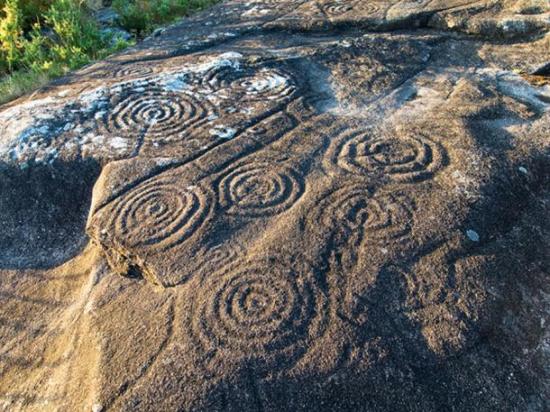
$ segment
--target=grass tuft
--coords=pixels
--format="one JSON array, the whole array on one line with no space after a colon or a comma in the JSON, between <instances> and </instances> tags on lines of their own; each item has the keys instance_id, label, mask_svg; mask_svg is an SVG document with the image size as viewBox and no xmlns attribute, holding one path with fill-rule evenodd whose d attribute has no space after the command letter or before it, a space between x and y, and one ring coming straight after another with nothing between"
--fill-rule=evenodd
<instances>
[{"instance_id":1,"label":"grass tuft","mask_svg":"<svg viewBox=\"0 0 550 412\"><path fill-rule=\"evenodd\" d=\"M3 104L32 91L47 84L51 77L45 72L27 72L19 71L3 78L0 82L0 104Z\"/></svg>"}]
</instances>

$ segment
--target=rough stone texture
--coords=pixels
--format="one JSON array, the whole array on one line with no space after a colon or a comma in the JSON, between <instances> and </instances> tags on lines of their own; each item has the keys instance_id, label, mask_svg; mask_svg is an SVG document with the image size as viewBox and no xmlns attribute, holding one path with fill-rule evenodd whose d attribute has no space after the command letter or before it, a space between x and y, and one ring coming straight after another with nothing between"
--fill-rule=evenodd
<instances>
[{"instance_id":1,"label":"rough stone texture","mask_svg":"<svg viewBox=\"0 0 550 412\"><path fill-rule=\"evenodd\" d=\"M134 49L91 66L0 109L0 409L11 411L309 410L424 411L545 411L550 394L548 314L550 139L550 6L547 1L308 1L229 1L157 33Z\"/></svg>"}]
</instances>

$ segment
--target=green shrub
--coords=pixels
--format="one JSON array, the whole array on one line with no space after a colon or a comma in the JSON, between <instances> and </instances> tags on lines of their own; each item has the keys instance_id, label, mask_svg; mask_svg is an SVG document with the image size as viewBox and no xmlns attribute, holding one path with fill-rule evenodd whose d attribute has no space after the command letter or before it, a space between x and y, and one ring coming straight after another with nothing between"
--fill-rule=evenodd
<instances>
[{"instance_id":1,"label":"green shrub","mask_svg":"<svg viewBox=\"0 0 550 412\"><path fill-rule=\"evenodd\" d=\"M0 0L0 104L29 91L50 79L82 66L93 60L102 58L116 51L122 50L132 43L119 38L112 38L102 33L96 21L91 17L84 0ZM146 34L159 25L172 21L178 16L186 15L195 10L216 2L218 0L113 0L113 7L119 12L124 26L138 35Z\"/></svg>"},{"instance_id":2,"label":"green shrub","mask_svg":"<svg viewBox=\"0 0 550 412\"><path fill-rule=\"evenodd\" d=\"M0 49L2 66L10 72L16 67L21 55L21 50L23 38L22 21L22 15L18 5L18 0L7 0L3 9L4 16L0 21Z\"/></svg>"},{"instance_id":3,"label":"green shrub","mask_svg":"<svg viewBox=\"0 0 550 412\"><path fill-rule=\"evenodd\" d=\"M42 21L44 13L48 10L53 0L19 0L19 9L21 13L22 17L22 26L25 31L31 29L34 24L39 21ZM4 8L7 0L0 0L0 9ZM0 18L4 17L4 13L0 11Z\"/></svg>"},{"instance_id":4,"label":"green shrub","mask_svg":"<svg viewBox=\"0 0 550 412\"><path fill-rule=\"evenodd\" d=\"M22 51L21 60L22 66L36 72L40 71L44 69L44 62L49 61L49 54L46 47L46 39L41 32L39 23L36 23L29 35L29 39L25 41L24 47Z\"/></svg>"},{"instance_id":5,"label":"green shrub","mask_svg":"<svg viewBox=\"0 0 550 412\"><path fill-rule=\"evenodd\" d=\"M169 23L182 16L188 15L193 11L201 9L218 1L216 0L113 0L112 7L121 15L122 24L125 29L136 33L142 35L149 33L156 27L163 24Z\"/></svg>"},{"instance_id":6,"label":"green shrub","mask_svg":"<svg viewBox=\"0 0 550 412\"><path fill-rule=\"evenodd\" d=\"M98 26L85 14L83 6L83 0L52 0L49 7L24 35L23 18L23 13L18 0L6 0L0 25L0 71L10 73L16 70L45 70L52 66L54 62L59 66L65 65L69 70L87 63L92 58L96 58L100 51L106 48L106 39L101 38ZM25 3L28 7L32 3L32 12L37 14L46 3L41 3L37 2ZM41 19L43 24L53 30L54 36L45 36L41 31Z\"/></svg>"},{"instance_id":7,"label":"green shrub","mask_svg":"<svg viewBox=\"0 0 550 412\"><path fill-rule=\"evenodd\" d=\"M112 7L118 12L121 17L121 23L125 29L136 33L141 34L147 31L149 27L151 18L150 9L147 3L149 2L139 1L136 2L124 0L113 0Z\"/></svg>"},{"instance_id":8,"label":"green shrub","mask_svg":"<svg viewBox=\"0 0 550 412\"><path fill-rule=\"evenodd\" d=\"M54 0L51 6L45 14L45 21L48 26L52 28L57 37L56 42L50 45L51 55L52 60L67 64L68 68L73 69L88 63L92 59L97 58L99 51L107 47L105 40L101 37L99 29L96 23L83 12L84 0Z\"/></svg>"}]
</instances>

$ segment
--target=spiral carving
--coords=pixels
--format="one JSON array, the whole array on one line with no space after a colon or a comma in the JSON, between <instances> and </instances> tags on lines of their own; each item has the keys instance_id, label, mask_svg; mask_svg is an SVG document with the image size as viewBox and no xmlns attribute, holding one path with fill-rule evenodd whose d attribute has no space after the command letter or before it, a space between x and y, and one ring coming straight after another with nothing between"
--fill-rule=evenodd
<instances>
[{"instance_id":1,"label":"spiral carving","mask_svg":"<svg viewBox=\"0 0 550 412\"><path fill-rule=\"evenodd\" d=\"M123 78L130 78L145 77L150 75L154 73L154 71L152 67L140 65L133 65L131 66L124 66L114 71L113 74L114 77Z\"/></svg>"},{"instance_id":2,"label":"spiral carving","mask_svg":"<svg viewBox=\"0 0 550 412\"><path fill-rule=\"evenodd\" d=\"M275 162L261 161L253 161L233 167L225 174L220 184L220 204L226 208L227 213L255 217L270 216L279 214L289 209L302 195L304 191L303 178L291 167L279 165Z\"/></svg>"},{"instance_id":3,"label":"spiral carving","mask_svg":"<svg viewBox=\"0 0 550 412\"><path fill-rule=\"evenodd\" d=\"M155 71L152 67L143 65L113 65L99 66L96 64L81 71L80 73L86 77L98 80L104 80L108 78L120 80L121 79L132 79L145 78L154 74Z\"/></svg>"},{"instance_id":4,"label":"spiral carving","mask_svg":"<svg viewBox=\"0 0 550 412\"><path fill-rule=\"evenodd\" d=\"M223 97L247 101L278 101L285 100L293 96L296 92L297 88L293 77L288 73L280 69L270 68L249 68L239 69L229 66L226 66L213 69L206 73L202 81L203 86Z\"/></svg>"},{"instance_id":5,"label":"spiral carving","mask_svg":"<svg viewBox=\"0 0 550 412\"><path fill-rule=\"evenodd\" d=\"M329 17L337 17L349 13L354 10L355 13L366 14L372 14L377 12L380 10L379 5L375 4L372 0L349 1L351 0L337 0L333 1L329 1L325 2L321 5L321 8L325 14Z\"/></svg>"},{"instance_id":6,"label":"spiral carving","mask_svg":"<svg viewBox=\"0 0 550 412\"><path fill-rule=\"evenodd\" d=\"M329 16L338 16L349 12L353 10L353 6L352 2L344 0L337 1L331 1L323 3L321 7L325 14Z\"/></svg>"},{"instance_id":7,"label":"spiral carving","mask_svg":"<svg viewBox=\"0 0 550 412\"><path fill-rule=\"evenodd\" d=\"M162 177L152 179L136 187L116 200L110 211L111 219L109 223L110 231L117 240L127 247L143 247L155 249L165 249L187 240L205 222L211 207L210 195L202 188L195 186L184 186L174 178Z\"/></svg>"},{"instance_id":8,"label":"spiral carving","mask_svg":"<svg viewBox=\"0 0 550 412\"><path fill-rule=\"evenodd\" d=\"M297 361L308 349L311 343L320 337L325 330L327 318L327 300L325 295L316 284L312 270L306 266L301 271L294 265L290 266L278 261L259 261L252 262L236 262L205 280L196 292L193 307L188 319L192 335L199 351L203 354L217 352L226 360L241 360L255 358L268 367L281 367Z\"/></svg>"},{"instance_id":9,"label":"spiral carving","mask_svg":"<svg viewBox=\"0 0 550 412\"><path fill-rule=\"evenodd\" d=\"M324 227L331 228L340 227L350 236L355 236L357 240L368 239L377 243L383 243L404 238L410 233L412 224L412 202L404 195L400 193L386 193L374 196L370 192L364 185L352 184L332 192L321 202L322 220Z\"/></svg>"},{"instance_id":10,"label":"spiral carving","mask_svg":"<svg viewBox=\"0 0 550 412\"><path fill-rule=\"evenodd\" d=\"M168 92L156 87L147 87L146 91L131 89L110 112L108 116L104 121L104 125L109 134L117 134L137 136L143 136L146 139L168 142L185 138L183 132L200 126L209 121L209 117L215 113L214 107L205 99L200 101L189 94Z\"/></svg>"}]
</instances>

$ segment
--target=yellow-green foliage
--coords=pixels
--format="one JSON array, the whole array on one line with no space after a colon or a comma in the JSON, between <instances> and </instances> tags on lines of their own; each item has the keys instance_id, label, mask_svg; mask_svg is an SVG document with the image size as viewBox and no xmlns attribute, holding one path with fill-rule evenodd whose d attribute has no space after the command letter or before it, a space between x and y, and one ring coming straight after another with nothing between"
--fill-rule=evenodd
<instances>
[{"instance_id":1,"label":"yellow-green foliage","mask_svg":"<svg viewBox=\"0 0 550 412\"><path fill-rule=\"evenodd\" d=\"M100 32L99 26L90 16L83 0L0 0L4 3L0 16L0 104L32 89L32 85L38 86L50 78L58 76L127 46L127 42L118 41L114 43Z\"/></svg>"},{"instance_id":2,"label":"yellow-green foliage","mask_svg":"<svg viewBox=\"0 0 550 412\"><path fill-rule=\"evenodd\" d=\"M51 60L64 63L71 69L75 68L87 63L92 59L97 58L99 52L107 47L107 41L101 37L97 24L88 17L84 10L84 0L54 0L51 6L45 14L45 21L48 27L51 27L56 35L56 41L50 41L49 48L51 51Z\"/></svg>"},{"instance_id":3,"label":"yellow-green foliage","mask_svg":"<svg viewBox=\"0 0 550 412\"><path fill-rule=\"evenodd\" d=\"M35 16L36 22L27 28L23 27L24 17L23 10L20 6L20 0L6 0L0 25L0 69L6 73L12 73L17 70L30 70L34 71L49 70L55 66L58 72L78 67L102 55L108 47L108 39L102 37L96 23L87 15L84 5L84 0L53 0L41 15ZM45 4L36 2L31 9L27 6L26 10L34 13L40 11ZM51 30L52 35L45 36L42 27Z\"/></svg>"},{"instance_id":4,"label":"yellow-green foliage","mask_svg":"<svg viewBox=\"0 0 550 412\"><path fill-rule=\"evenodd\" d=\"M189 14L194 11L202 9L220 0L113 0L112 5L115 10L120 14L123 26L128 30L136 32L139 36L149 32L157 26L171 22L178 18Z\"/></svg>"},{"instance_id":5,"label":"yellow-green foliage","mask_svg":"<svg viewBox=\"0 0 550 412\"><path fill-rule=\"evenodd\" d=\"M3 8L4 16L0 21L0 64L4 70L12 71L14 67L17 63L21 56L21 51L23 39L22 22L22 15L18 5L18 0L7 0Z\"/></svg>"},{"instance_id":6,"label":"yellow-green foliage","mask_svg":"<svg viewBox=\"0 0 550 412\"><path fill-rule=\"evenodd\" d=\"M23 30L27 30L31 28L37 21L42 20L44 14L50 6L53 0L19 0L18 4L18 8L21 14L22 20L22 24ZM7 0L0 0L0 19L4 16L3 10L6 4Z\"/></svg>"},{"instance_id":7,"label":"yellow-green foliage","mask_svg":"<svg viewBox=\"0 0 550 412\"><path fill-rule=\"evenodd\" d=\"M85 0L0 0L0 104L29 91L35 86L39 86L48 80L126 47L129 43L119 39L114 41L104 35L86 7ZM113 6L120 14L124 26L139 36L149 32L160 24L172 21L179 16L186 15L193 11L214 3L220 0L113 0Z\"/></svg>"},{"instance_id":8,"label":"yellow-green foliage","mask_svg":"<svg viewBox=\"0 0 550 412\"><path fill-rule=\"evenodd\" d=\"M46 84L50 79L50 75L45 72L16 72L11 75L4 78L0 83L0 104L7 102L16 98Z\"/></svg>"}]
</instances>

